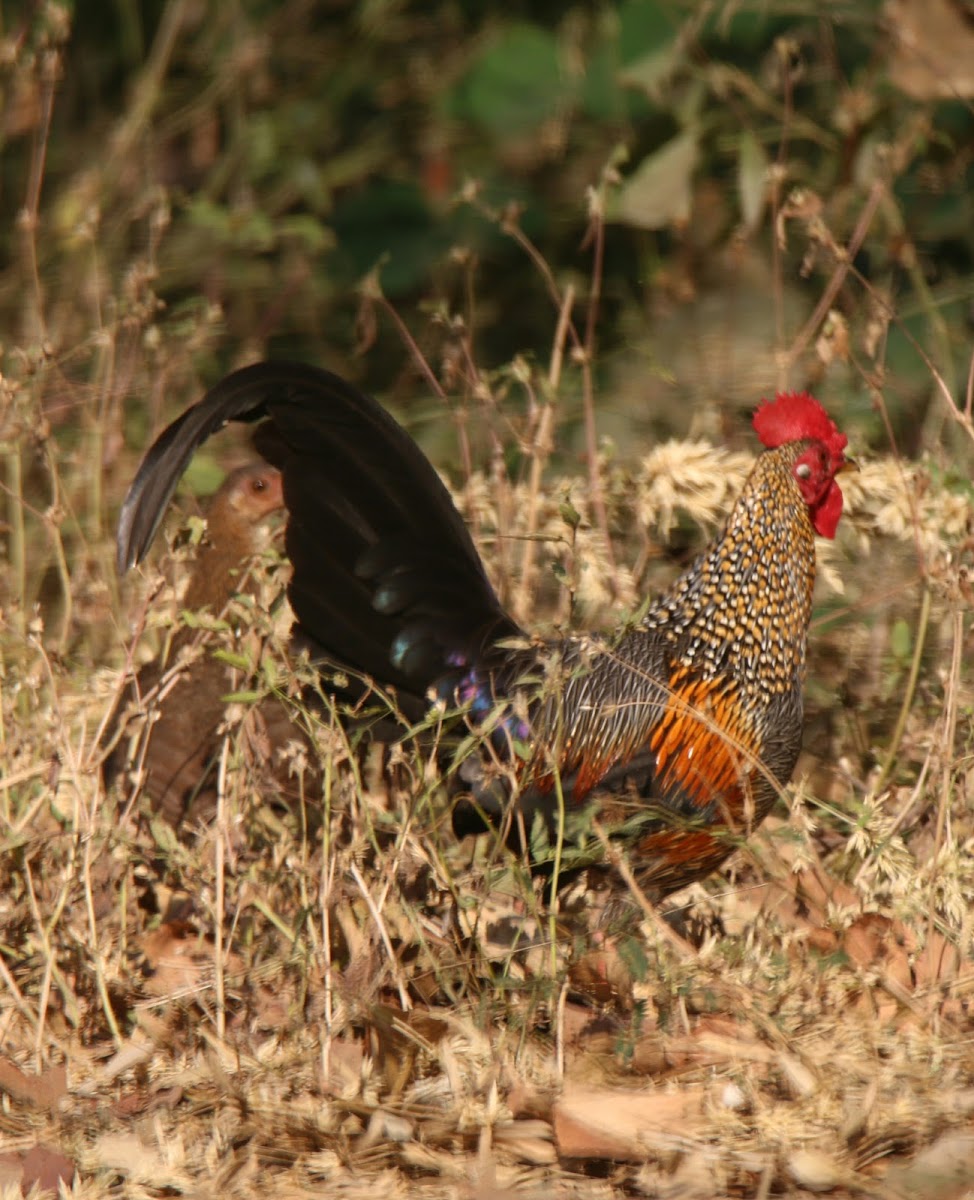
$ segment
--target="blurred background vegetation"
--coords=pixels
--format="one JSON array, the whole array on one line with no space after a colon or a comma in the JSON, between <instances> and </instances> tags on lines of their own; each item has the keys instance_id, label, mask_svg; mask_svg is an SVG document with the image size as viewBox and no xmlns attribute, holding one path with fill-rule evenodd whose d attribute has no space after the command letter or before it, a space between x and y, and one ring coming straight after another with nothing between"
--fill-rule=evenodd
<instances>
[{"instance_id":1,"label":"blurred background vegetation","mask_svg":"<svg viewBox=\"0 0 974 1200\"><path fill-rule=\"evenodd\" d=\"M106 534L137 457L153 433L226 370L255 356L297 357L336 369L384 397L445 466L458 463L456 424L473 429L472 461L483 464L493 444L477 432L505 411L512 423L555 381L559 448L570 468L595 449L583 422L588 394L596 433L624 456L671 432L743 439L752 404L777 386L814 387L850 433L857 451L933 452L954 487L969 489L969 463L951 409L965 404L972 324L974 13L964 0L694 2L546 3L267 0L81 0L3 5L0 56L2 107L0 446L6 468L5 606L24 622L49 602L68 645L71 623L99 615L114 589ZM560 314L572 320L563 369L551 370ZM203 455L196 485L213 487L217 467ZM515 436L503 450L515 470L519 448Z\"/></svg>"}]
</instances>

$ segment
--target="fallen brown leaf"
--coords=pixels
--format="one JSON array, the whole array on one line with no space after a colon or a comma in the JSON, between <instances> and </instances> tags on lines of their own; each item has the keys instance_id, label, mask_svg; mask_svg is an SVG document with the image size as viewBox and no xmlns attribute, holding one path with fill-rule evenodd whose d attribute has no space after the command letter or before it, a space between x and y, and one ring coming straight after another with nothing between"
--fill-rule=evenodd
<instances>
[{"instance_id":1,"label":"fallen brown leaf","mask_svg":"<svg viewBox=\"0 0 974 1200\"><path fill-rule=\"evenodd\" d=\"M676 1092L640 1092L631 1090L569 1088L554 1104L554 1133L559 1152L564 1157L641 1161L657 1153L664 1153L692 1139L694 1123L704 1114L707 1092L699 1087Z\"/></svg>"},{"instance_id":2,"label":"fallen brown leaf","mask_svg":"<svg viewBox=\"0 0 974 1200\"><path fill-rule=\"evenodd\" d=\"M35 1189L41 1193L48 1193L55 1196L59 1195L59 1184L62 1180L66 1189L71 1187L76 1171L76 1167L73 1161L53 1148L38 1143L27 1151L22 1157L22 1170L21 1191L25 1197Z\"/></svg>"},{"instance_id":3,"label":"fallen brown leaf","mask_svg":"<svg viewBox=\"0 0 974 1200\"><path fill-rule=\"evenodd\" d=\"M38 1075L34 1075L23 1072L19 1067L8 1059L0 1058L0 1091L6 1092L17 1100L42 1108L53 1110L67 1093L67 1073L64 1065L57 1065Z\"/></svg>"}]
</instances>

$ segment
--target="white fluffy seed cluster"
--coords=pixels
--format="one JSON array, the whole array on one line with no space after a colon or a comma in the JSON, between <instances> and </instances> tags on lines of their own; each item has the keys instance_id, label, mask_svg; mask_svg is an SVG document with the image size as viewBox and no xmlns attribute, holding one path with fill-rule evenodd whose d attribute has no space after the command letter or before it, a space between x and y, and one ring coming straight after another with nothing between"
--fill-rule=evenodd
<instances>
[{"instance_id":1,"label":"white fluffy seed cluster","mask_svg":"<svg viewBox=\"0 0 974 1200\"><path fill-rule=\"evenodd\" d=\"M549 570L552 562L574 562L575 598L585 617L600 615L607 607L626 608L641 601L633 567L655 549L666 545L679 522L699 526L701 546L708 541L727 516L754 461L754 454L728 451L700 440L672 440L659 444L632 466L621 465L613 454L601 455L600 474L614 546L610 557L596 521L586 475L549 477L535 494L526 483L499 482L479 472L454 497L481 543L485 558L492 568L501 562L515 578L519 574L529 538L535 567ZM857 558L868 554L875 539L891 539L908 545L922 556L924 569L934 570L952 561L974 525L974 503L962 487L954 491L938 482L931 487L931 469L926 465L886 459L860 463L861 472L844 474L839 481L846 501L837 541L815 540L819 579L826 589L842 594L843 584L838 564L851 551ZM574 530L566 518L566 501L579 518Z\"/></svg>"}]
</instances>

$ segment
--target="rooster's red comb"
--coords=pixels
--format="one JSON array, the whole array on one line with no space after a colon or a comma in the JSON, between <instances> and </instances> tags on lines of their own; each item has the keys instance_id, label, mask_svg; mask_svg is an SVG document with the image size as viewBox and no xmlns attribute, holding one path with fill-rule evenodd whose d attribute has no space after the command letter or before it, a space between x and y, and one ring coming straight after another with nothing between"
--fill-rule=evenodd
<instances>
[{"instance_id":1,"label":"rooster's red comb","mask_svg":"<svg viewBox=\"0 0 974 1200\"><path fill-rule=\"evenodd\" d=\"M839 431L820 403L810 394L803 392L778 393L772 401L764 401L756 411L753 420L753 425L763 445L768 448L776 448L786 443L813 438L823 442L834 459L840 457L848 442L847 437Z\"/></svg>"}]
</instances>

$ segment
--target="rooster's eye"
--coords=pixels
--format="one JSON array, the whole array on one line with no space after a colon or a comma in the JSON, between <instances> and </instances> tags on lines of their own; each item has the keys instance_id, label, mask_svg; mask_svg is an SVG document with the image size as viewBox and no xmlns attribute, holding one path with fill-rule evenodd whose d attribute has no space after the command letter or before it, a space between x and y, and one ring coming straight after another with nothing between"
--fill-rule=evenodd
<instances>
[{"instance_id":1,"label":"rooster's eye","mask_svg":"<svg viewBox=\"0 0 974 1200\"><path fill-rule=\"evenodd\" d=\"M812 467L807 463L799 463L795 469L795 473L798 478L805 480L810 479L812 472Z\"/></svg>"}]
</instances>

